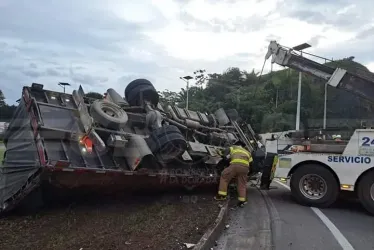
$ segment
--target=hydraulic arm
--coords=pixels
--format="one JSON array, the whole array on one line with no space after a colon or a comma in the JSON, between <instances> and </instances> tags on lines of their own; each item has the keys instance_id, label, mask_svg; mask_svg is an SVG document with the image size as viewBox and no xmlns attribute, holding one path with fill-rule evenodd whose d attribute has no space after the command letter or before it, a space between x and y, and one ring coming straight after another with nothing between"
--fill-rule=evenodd
<instances>
[{"instance_id":1,"label":"hydraulic arm","mask_svg":"<svg viewBox=\"0 0 374 250\"><path fill-rule=\"evenodd\" d=\"M272 55L272 63L275 63L279 65L288 67L311 75L327 81L328 84L334 87L346 90L364 98L374 103L374 74L370 72L353 73L338 67L337 68L318 63L302 56L296 53L291 49L285 47L279 44L275 41L271 41L268 48L268 51L265 58L267 61Z\"/></svg>"}]
</instances>

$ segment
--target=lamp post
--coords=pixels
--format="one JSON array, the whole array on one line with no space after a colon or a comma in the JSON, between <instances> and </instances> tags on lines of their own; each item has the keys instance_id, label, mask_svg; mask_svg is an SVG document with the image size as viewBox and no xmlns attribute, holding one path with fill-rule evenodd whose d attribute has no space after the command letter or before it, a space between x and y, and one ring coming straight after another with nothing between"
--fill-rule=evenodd
<instances>
[{"instance_id":1,"label":"lamp post","mask_svg":"<svg viewBox=\"0 0 374 250\"><path fill-rule=\"evenodd\" d=\"M70 86L70 84L65 82L59 82L58 85L62 87L65 94L65 88L66 86Z\"/></svg>"},{"instance_id":2,"label":"lamp post","mask_svg":"<svg viewBox=\"0 0 374 250\"><path fill-rule=\"evenodd\" d=\"M298 91L297 107L296 120L296 128L294 129L299 130L300 128L300 113L301 95L301 85L302 77L302 73L300 70L299 74ZM307 43L303 43L303 44L298 45L292 48L293 50L300 51L302 57L302 50L306 49L311 47L311 45Z\"/></svg>"},{"instance_id":3,"label":"lamp post","mask_svg":"<svg viewBox=\"0 0 374 250\"><path fill-rule=\"evenodd\" d=\"M187 83L186 94L186 109L188 109L189 95L189 80L193 79L193 77L191 76L183 76L185 77L181 77L179 78Z\"/></svg>"}]
</instances>

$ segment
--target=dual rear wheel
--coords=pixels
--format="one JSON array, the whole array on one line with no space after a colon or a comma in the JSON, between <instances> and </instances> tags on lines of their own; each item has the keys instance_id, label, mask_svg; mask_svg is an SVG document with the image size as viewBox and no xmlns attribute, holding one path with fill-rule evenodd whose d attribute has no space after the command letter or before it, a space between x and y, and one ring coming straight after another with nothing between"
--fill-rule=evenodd
<instances>
[{"instance_id":1,"label":"dual rear wheel","mask_svg":"<svg viewBox=\"0 0 374 250\"><path fill-rule=\"evenodd\" d=\"M292 195L298 203L308 206L323 208L329 207L337 200L340 193L340 185L336 177L330 169L318 164L309 164L298 167L292 175L290 185ZM361 203L368 212L374 215L374 171L369 171L360 178L356 188L357 195Z\"/></svg>"}]
</instances>

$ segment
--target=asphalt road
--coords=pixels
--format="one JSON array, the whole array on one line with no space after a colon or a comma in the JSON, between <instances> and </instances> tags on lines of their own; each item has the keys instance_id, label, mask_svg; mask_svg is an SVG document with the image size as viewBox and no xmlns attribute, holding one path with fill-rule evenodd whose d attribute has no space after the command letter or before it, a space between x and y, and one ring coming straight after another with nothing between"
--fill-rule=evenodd
<instances>
[{"instance_id":1,"label":"asphalt road","mask_svg":"<svg viewBox=\"0 0 374 250\"><path fill-rule=\"evenodd\" d=\"M302 206L293 201L289 190L283 185L276 183L272 183L276 188L269 191L260 191L250 187L248 195L249 201L245 208L231 213L229 223L230 227L224 233L219 240L216 249L254 249L305 250L320 249L332 250L339 249L350 250L354 249L359 250L374 249L374 216L368 215L358 202L351 199L340 199L333 207L326 209L319 209ZM266 216L268 219L269 227L263 221ZM247 248L242 245L246 242L252 247ZM246 237L252 239L251 241L240 239ZM258 226L248 226L255 223Z\"/></svg>"}]
</instances>

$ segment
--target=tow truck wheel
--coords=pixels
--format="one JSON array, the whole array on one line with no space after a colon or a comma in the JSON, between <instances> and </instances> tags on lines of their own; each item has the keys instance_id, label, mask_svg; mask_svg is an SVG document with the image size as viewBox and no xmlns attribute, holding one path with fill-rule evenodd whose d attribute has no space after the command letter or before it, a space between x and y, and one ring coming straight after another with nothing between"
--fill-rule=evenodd
<instances>
[{"instance_id":1,"label":"tow truck wheel","mask_svg":"<svg viewBox=\"0 0 374 250\"><path fill-rule=\"evenodd\" d=\"M363 176L358 185L358 196L361 203L364 207L369 213L374 214L374 171L370 171Z\"/></svg>"},{"instance_id":2,"label":"tow truck wheel","mask_svg":"<svg viewBox=\"0 0 374 250\"><path fill-rule=\"evenodd\" d=\"M299 167L292 175L290 185L292 195L299 203L307 206L322 207L327 207L334 203L338 197L339 193L339 186L338 182L331 171L324 167L317 164L307 164Z\"/></svg>"}]
</instances>

